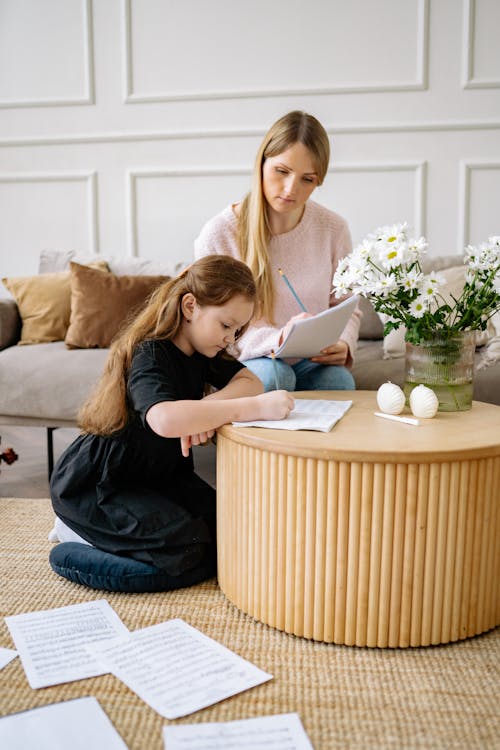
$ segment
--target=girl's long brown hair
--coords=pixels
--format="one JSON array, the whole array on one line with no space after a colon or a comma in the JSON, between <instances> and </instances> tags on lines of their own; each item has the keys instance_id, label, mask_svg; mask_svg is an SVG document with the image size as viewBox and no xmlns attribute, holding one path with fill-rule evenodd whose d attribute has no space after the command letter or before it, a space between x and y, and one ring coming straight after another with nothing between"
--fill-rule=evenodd
<instances>
[{"instance_id":1,"label":"girl's long brown hair","mask_svg":"<svg viewBox=\"0 0 500 750\"><path fill-rule=\"evenodd\" d=\"M257 289L257 303L256 318L262 317L273 324L274 310L274 291L268 251L268 244L271 237L266 210L266 202L262 185L262 167L267 158L277 156L296 143L302 143L310 152L315 163L318 180L318 184L322 184L327 172L330 155L330 148L328 135L319 121L311 115L301 111L291 111L273 124L264 137L255 159L251 189L242 202L238 219L240 256L250 268L256 281Z\"/></svg>"},{"instance_id":2,"label":"girl's long brown hair","mask_svg":"<svg viewBox=\"0 0 500 750\"><path fill-rule=\"evenodd\" d=\"M256 286L251 272L246 264L230 257L221 255L208 255L195 262L176 277L164 283L155 290L143 308L122 330L113 341L100 381L78 414L78 425L85 432L102 435L109 435L125 427L130 415L127 400L127 381L134 352L138 344L147 339L173 339L179 331L183 320L181 302L184 295L191 292L200 306L222 306L239 293L254 303L256 296ZM238 334L244 333L245 326Z\"/></svg>"}]
</instances>

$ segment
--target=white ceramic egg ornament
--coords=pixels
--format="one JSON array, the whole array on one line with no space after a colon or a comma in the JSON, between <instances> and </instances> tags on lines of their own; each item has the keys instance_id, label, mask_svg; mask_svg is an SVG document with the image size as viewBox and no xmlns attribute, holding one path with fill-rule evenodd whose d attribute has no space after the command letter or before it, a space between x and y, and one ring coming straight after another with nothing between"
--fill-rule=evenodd
<instances>
[{"instance_id":1,"label":"white ceramic egg ornament","mask_svg":"<svg viewBox=\"0 0 500 750\"><path fill-rule=\"evenodd\" d=\"M377 392L377 402L381 411L387 414L394 415L401 413L405 405L405 396L401 388L389 381L380 386Z\"/></svg>"},{"instance_id":2,"label":"white ceramic egg ornament","mask_svg":"<svg viewBox=\"0 0 500 750\"><path fill-rule=\"evenodd\" d=\"M433 390L422 384L420 384L411 391L409 400L412 413L417 417L424 418L431 418L435 416L438 410L439 402L438 398Z\"/></svg>"}]
</instances>

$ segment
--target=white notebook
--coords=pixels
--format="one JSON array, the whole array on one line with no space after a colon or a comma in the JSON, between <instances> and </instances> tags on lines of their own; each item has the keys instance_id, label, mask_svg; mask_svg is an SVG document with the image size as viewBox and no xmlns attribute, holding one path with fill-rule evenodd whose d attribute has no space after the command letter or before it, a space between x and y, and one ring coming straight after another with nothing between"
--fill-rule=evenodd
<instances>
[{"instance_id":1,"label":"white notebook","mask_svg":"<svg viewBox=\"0 0 500 750\"><path fill-rule=\"evenodd\" d=\"M287 418L280 420L258 420L246 422L232 422L233 426L240 427L261 427L271 429L298 430L310 430L326 432L330 431L333 427L344 415L352 405L352 401L339 401L315 399L295 399L295 406Z\"/></svg>"},{"instance_id":2,"label":"white notebook","mask_svg":"<svg viewBox=\"0 0 500 750\"><path fill-rule=\"evenodd\" d=\"M281 358L288 357L295 357L306 358L318 355L322 348L337 342L356 306L358 300L357 296L353 296L335 306L312 317L298 320L294 324L284 342L275 352L276 356Z\"/></svg>"}]
</instances>

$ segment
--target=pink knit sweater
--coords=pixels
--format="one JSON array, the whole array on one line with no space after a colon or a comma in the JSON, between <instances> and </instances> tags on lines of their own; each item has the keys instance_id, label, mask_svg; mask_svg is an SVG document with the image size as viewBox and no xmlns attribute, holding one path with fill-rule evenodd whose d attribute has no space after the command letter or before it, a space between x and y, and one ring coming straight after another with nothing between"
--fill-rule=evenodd
<instances>
[{"instance_id":1,"label":"pink knit sweater","mask_svg":"<svg viewBox=\"0 0 500 750\"><path fill-rule=\"evenodd\" d=\"M269 246L269 252L276 296L275 301L275 327L262 319L254 322L238 342L236 355L243 360L269 355L272 349L277 349L281 330L291 317L301 312L295 299L278 271L281 267L309 313L316 314L340 302L331 296L332 279L339 260L351 251L352 245L349 229L345 220L335 213L312 201L307 201L301 222L289 232L272 237ZM207 222L195 242L195 255L197 259L209 254L224 254L239 258L237 239L237 219L230 205L220 213ZM357 343L361 313L356 309L341 336L349 345L350 355L347 365L351 367Z\"/></svg>"}]
</instances>

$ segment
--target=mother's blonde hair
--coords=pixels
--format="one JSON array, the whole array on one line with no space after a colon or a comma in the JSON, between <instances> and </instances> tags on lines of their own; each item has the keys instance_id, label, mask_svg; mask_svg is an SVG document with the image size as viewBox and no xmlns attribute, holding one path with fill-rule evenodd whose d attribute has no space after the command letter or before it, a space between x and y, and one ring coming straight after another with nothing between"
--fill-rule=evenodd
<instances>
[{"instance_id":1,"label":"mother's blonde hair","mask_svg":"<svg viewBox=\"0 0 500 750\"><path fill-rule=\"evenodd\" d=\"M257 306L256 317L263 317L272 323L274 315L274 291L268 251L268 246L271 235L266 208L267 204L263 191L262 176L263 164L267 158L277 156L296 143L301 143L309 150L314 161L318 178L318 184L322 184L327 172L330 155L329 138L324 128L316 118L302 111L292 111L285 115L274 123L266 134L257 153L254 166L251 189L241 204L238 222L239 232L238 236L240 255L253 273L257 287Z\"/></svg>"},{"instance_id":2,"label":"mother's blonde hair","mask_svg":"<svg viewBox=\"0 0 500 750\"><path fill-rule=\"evenodd\" d=\"M181 303L185 293L192 293L199 306L222 306L238 294L253 302L256 298L256 286L249 267L241 261L222 255L208 255L195 262L176 277L164 283L155 290L140 312L125 326L112 343L102 376L96 388L78 414L78 425L85 432L102 435L109 435L125 427L130 417L130 409L127 398L127 382L133 355L138 344L147 339L171 340L179 333L183 320ZM241 336L246 326L237 333Z\"/></svg>"}]
</instances>

